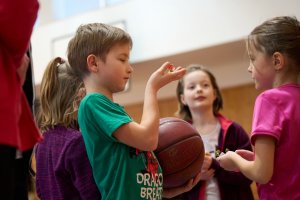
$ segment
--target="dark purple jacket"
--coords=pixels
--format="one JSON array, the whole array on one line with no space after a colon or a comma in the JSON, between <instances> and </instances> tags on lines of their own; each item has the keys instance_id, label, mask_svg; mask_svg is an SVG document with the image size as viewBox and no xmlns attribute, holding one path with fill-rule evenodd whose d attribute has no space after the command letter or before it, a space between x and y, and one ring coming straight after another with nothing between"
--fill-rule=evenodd
<instances>
[{"instance_id":1,"label":"dark purple jacket","mask_svg":"<svg viewBox=\"0 0 300 200\"><path fill-rule=\"evenodd\" d=\"M219 163L214 159L212 163L211 168L215 169L215 176L217 179L219 187L221 199L224 200L254 200L250 184L251 186L252 181L247 178L241 173L237 172L233 172L227 171L220 167ZM217 115L221 125L219 137L219 144L218 148L223 152L226 149L233 151L240 149L252 150L251 144L248 135L242 127L236 123L231 121L227 119L221 115ZM175 199L190 200L205 200L206 181L200 181L192 190Z\"/></svg>"},{"instance_id":2,"label":"dark purple jacket","mask_svg":"<svg viewBox=\"0 0 300 200\"><path fill-rule=\"evenodd\" d=\"M35 152L36 160L36 182L37 194L41 200L78 200L76 199L96 200L101 199L100 193L96 185L92 174L92 170L89 162L81 133L76 130L59 126L55 126L54 128L49 130L44 133L44 140L37 144Z\"/></svg>"}]
</instances>

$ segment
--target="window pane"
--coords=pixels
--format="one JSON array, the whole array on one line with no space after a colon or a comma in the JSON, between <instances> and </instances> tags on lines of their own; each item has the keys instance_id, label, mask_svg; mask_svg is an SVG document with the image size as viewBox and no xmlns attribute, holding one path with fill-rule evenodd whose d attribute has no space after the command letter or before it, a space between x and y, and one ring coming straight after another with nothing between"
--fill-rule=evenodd
<instances>
[{"instance_id":1,"label":"window pane","mask_svg":"<svg viewBox=\"0 0 300 200\"><path fill-rule=\"evenodd\" d=\"M99 0L57 0L53 0L53 15L55 20L60 19L64 19L64 18L72 16L97 9L99 9L99 4L100 6Z\"/></svg>"}]
</instances>

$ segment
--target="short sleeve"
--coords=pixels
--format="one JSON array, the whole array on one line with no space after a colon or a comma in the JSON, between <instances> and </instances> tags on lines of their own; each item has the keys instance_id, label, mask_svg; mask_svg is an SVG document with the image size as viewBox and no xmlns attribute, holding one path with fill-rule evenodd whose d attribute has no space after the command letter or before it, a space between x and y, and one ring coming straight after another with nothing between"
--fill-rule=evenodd
<instances>
[{"instance_id":1,"label":"short sleeve","mask_svg":"<svg viewBox=\"0 0 300 200\"><path fill-rule=\"evenodd\" d=\"M112 137L113 132L122 125L131 122L132 120L128 114L125 111L123 107L109 100L109 99L102 95L98 95L94 94L94 95L89 96L86 102L85 103L85 110L89 118L88 121L93 123L97 128L99 130L104 133L110 137Z\"/></svg>"},{"instance_id":2,"label":"short sleeve","mask_svg":"<svg viewBox=\"0 0 300 200\"><path fill-rule=\"evenodd\" d=\"M255 103L255 106L253 116L252 132L251 137L251 143L254 144L255 140L255 138L259 135L268 135L276 138L277 142L279 140L281 135L284 119L284 114L279 110L277 105L275 101L266 94L262 93L264 94L259 95Z\"/></svg>"}]
</instances>

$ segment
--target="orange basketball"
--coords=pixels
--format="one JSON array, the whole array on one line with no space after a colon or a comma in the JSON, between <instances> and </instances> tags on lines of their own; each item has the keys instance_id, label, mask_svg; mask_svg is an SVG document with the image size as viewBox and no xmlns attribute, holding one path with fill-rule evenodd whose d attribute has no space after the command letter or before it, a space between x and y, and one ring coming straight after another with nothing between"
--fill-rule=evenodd
<instances>
[{"instance_id":1,"label":"orange basketball","mask_svg":"<svg viewBox=\"0 0 300 200\"><path fill-rule=\"evenodd\" d=\"M187 122L178 118L169 117L160 119L159 134L158 148L155 150L155 154L162 168L163 172L163 188L171 188L180 186L184 184L189 180L197 175L201 170L204 158L204 146L201 137L193 126Z\"/></svg>"}]
</instances>

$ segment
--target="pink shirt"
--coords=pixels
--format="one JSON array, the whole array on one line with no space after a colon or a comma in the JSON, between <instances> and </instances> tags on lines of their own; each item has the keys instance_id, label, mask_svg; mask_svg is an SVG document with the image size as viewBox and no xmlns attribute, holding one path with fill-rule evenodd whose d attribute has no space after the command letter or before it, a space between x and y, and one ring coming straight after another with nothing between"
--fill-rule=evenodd
<instances>
[{"instance_id":1,"label":"pink shirt","mask_svg":"<svg viewBox=\"0 0 300 200\"><path fill-rule=\"evenodd\" d=\"M277 142L275 151L274 170L271 180L266 184L258 184L258 191L260 200L270 199L271 200L287 200L300 199L300 172L299 174L300 162L299 148L300 146L300 85L292 84L288 84L264 92L257 97L254 110L252 130L251 141L254 146L255 144L255 138L261 135L268 135L275 138Z\"/></svg>"},{"instance_id":2,"label":"pink shirt","mask_svg":"<svg viewBox=\"0 0 300 200\"><path fill-rule=\"evenodd\" d=\"M17 68L20 66L21 60L25 53L29 45L30 38L34 24L36 19L39 6L37 0L16 1L8 0L1 0L0 7L0 87L0 145L6 145L13 146L21 150L26 150L32 148L37 141L41 139L41 137L36 127L27 101L22 89L19 78L17 74Z\"/></svg>"}]
</instances>

